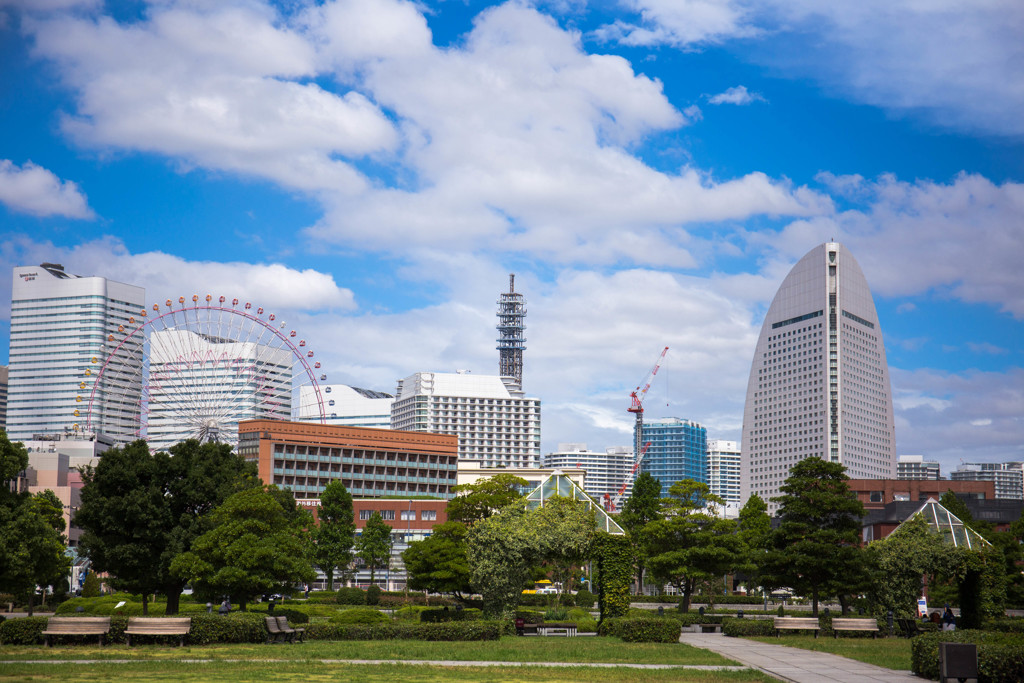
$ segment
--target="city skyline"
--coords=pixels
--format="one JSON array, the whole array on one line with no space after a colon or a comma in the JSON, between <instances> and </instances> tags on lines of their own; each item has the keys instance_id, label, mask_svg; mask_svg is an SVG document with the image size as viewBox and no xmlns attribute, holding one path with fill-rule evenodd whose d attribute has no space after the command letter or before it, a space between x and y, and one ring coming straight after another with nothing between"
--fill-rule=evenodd
<instances>
[{"instance_id":1,"label":"city skyline","mask_svg":"<svg viewBox=\"0 0 1024 683\"><path fill-rule=\"evenodd\" d=\"M671 349L644 405L649 418L676 416L706 425L709 439L739 440L750 360L772 295L797 260L815 245L834 240L854 252L874 295L891 371L897 454L922 454L949 473L961 462L1024 460L1024 294L1014 257L1024 252L1024 77L1018 69L1024 8L1013 2L934 8L896 2L818 8L800 3L476 3L334 2L116 3L0 1L0 53L8 86L0 98L0 266L61 262L68 271L144 286L151 303L193 294L235 297L274 312L309 339L332 382L394 393L398 380L420 371L497 374L494 305L511 272L529 304L523 390L543 400L542 453L562 442L586 442L596 449L630 443L629 394L666 345ZM11 291L5 290L0 335L9 336Z\"/></svg>"}]
</instances>

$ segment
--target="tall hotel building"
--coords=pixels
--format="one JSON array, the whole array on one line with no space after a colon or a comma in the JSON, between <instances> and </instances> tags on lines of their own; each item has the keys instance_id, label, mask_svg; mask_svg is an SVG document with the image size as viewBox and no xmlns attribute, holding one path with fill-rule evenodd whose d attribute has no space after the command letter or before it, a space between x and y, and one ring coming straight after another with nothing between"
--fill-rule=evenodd
<instances>
[{"instance_id":1,"label":"tall hotel building","mask_svg":"<svg viewBox=\"0 0 1024 683\"><path fill-rule=\"evenodd\" d=\"M542 467L550 469L567 470L581 469L586 472L583 487L586 493L602 503L606 494L613 499L622 485L627 484L620 505L631 496L633 479L631 473L634 461L632 448L626 446L610 447L602 451L588 451L586 443L559 443L557 452L545 454L542 459Z\"/></svg>"},{"instance_id":2,"label":"tall hotel building","mask_svg":"<svg viewBox=\"0 0 1024 683\"><path fill-rule=\"evenodd\" d=\"M734 441L720 440L707 440L707 480L711 493L722 497L727 504L739 505L741 501L741 451L738 443Z\"/></svg>"},{"instance_id":3,"label":"tall hotel building","mask_svg":"<svg viewBox=\"0 0 1024 683\"><path fill-rule=\"evenodd\" d=\"M801 259L788 274L771 303L758 340L748 382L743 425L742 500L755 493L767 502L771 513L778 507L769 500L777 495L794 463L811 456L844 465L848 476L855 479L893 479L896 473L893 407L884 343L870 289L856 260L841 244L830 242L816 247Z\"/></svg>"},{"instance_id":4,"label":"tall hotel building","mask_svg":"<svg viewBox=\"0 0 1024 683\"><path fill-rule=\"evenodd\" d=\"M8 437L16 441L31 441L35 435L65 433L85 424L90 397L94 392L93 421L104 424L107 435L119 440L134 439L138 429L135 417L142 390L140 372L128 372L128 367L139 362L138 349L124 346L106 363L109 368L123 370L119 374L137 378L135 382L122 386L112 386L109 379L97 384L97 369L107 356L106 339L146 307L144 288L112 281L102 277L82 277L68 273L58 264L43 263L37 266L18 266L13 271L7 424Z\"/></svg>"},{"instance_id":5,"label":"tall hotel building","mask_svg":"<svg viewBox=\"0 0 1024 683\"><path fill-rule=\"evenodd\" d=\"M421 372L399 381L397 393L392 406L391 429L454 435L458 437L458 453L460 461L474 462L483 467L538 467L540 463L540 399L527 397L514 379L466 373L443 373Z\"/></svg>"},{"instance_id":6,"label":"tall hotel building","mask_svg":"<svg viewBox=\"0 0 1024 683\"><path fill-rule=\"evenodd\" d=\"M640 467L640 472L647 472L661 483L663 496L667 495L670 487L679 480L688 479L707 483L707 429L698 423L683 419L671 417L643 421L642 438L643 445L649 444Z\"/></svg>"}]
</instances>

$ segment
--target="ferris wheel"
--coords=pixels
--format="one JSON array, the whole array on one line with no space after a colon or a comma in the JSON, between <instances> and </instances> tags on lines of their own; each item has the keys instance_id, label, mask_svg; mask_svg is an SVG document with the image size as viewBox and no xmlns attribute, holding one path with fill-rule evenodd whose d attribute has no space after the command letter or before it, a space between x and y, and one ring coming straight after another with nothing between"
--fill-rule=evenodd
<instances>
[{"instance_id":1,"label":"ferris wheel","mask_svg":"<svg viewBox=\"0 0 1024 683\"><path fill-rule=\"evenodd\" d=\"M84 417L86 431L106 434L121 443L144 437L153 451L162 450L188 438L237 445L239 420L263 418L325 422L324 403L318 382L326 380L305 341L284 322L249 303L240 304L238 299L193 296L153 305L151 312L143 309L106 337L103 353L91 357L79 389L89 394L87 408L75 410L76 419Z\"/></svg>"}]
</instances>

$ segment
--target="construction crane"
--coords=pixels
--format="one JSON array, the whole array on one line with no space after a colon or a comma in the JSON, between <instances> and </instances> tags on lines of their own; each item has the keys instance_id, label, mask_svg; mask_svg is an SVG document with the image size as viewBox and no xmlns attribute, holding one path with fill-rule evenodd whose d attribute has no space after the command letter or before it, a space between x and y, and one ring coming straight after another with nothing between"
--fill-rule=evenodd
<instances>
[{"instance_id":1,"label":"construction crane","mask_svg":"<svg viewBox=\"0 0 1024 683\"><path fill-rule=\"evenodd\" d=\"M625 479L614 497L607 493L604 495L605 503L605 508L607 512L614 512L617 508L625 492L639 468L647 449L651 446L651 442L647 442L636 459L630 472Z\"/></svg>"},{"instance_id":2,"label":"construction crane","mask_svg":"<svg viewBox=\"0 0 1024 683\"><path fill-rule=\"evenodd\" d=\"M631 404L627 411L636 414L634 447L635 461L632 469L613 500L606 496L606 509L613 512L639 467L647 450L651 444L647 442L642 448L643 440L643 401L652 383L660 368L669 348L665 346L651 371L645 379L631 394Z\"/></svg>"}]
</instances>

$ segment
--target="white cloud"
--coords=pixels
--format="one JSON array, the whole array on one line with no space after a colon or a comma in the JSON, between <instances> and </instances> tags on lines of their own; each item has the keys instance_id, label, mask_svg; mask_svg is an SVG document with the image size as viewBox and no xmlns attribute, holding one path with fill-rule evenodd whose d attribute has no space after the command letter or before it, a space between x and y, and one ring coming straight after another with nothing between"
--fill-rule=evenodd
<instances>
[{"instance_id":1,"label":"white cloud","mask_svg":"<svg viewBox=\"0 0 1024 683\"><path fill-rule=\"evenodd\" d=\"M79 219L93 219L95 215L88 205L87 200L74 182L62 180L50 171L29 161L20 168L8 159L0 159L0 202L13 211L42 217L55 215Z\"/></svg>"},{"instance_id":2,"label":"white cloud","mask_svg":"<svg viewBox=\"0 0 1024 683\"><path fill-rule=\"evenodd\" d=\"M310 269L300 270L274 263L258 264L235 262L192 261L161 252L131 253L119 239L107 238L84 243L69 248L36 242L24 236L5 236L0 254L0 271L10 271L14 266L51 262L61 263L67 272L82 275L100 275L116 281L145 287L148 303L162 303L165 299L191 295L237 298L266 308L290 311L348 311L357 307L351 290L336 285L333 276ZM0 280L0 297L10 302L10 281ZM202 290L197 290L197 283L201 283Z\"/></svg>"},{"instance_id":3,"label":"white cloud","mask_svg":"<svg viewBox=\"0 0 1024 683\"><path fill-rule=\"evenodd\" d=\"M766 102L765 98L761 95L757 93L752 93L743 85L733 87L729 88L725 91L716 95L709 97L708 102L714 105L728 104L739 105L747 105L756 102Z\"/></svg>"},{"instance_id":4,"label":"white cloud","mask_svg":"<svg viewBox=\"0 0 1024 683\"><path fill-rule=\"evenodd\" d=\"M992 0L966 3L955 0L865 0L861 2L821 2L817 0L725 0L718 2L679 2L675 0L622 0L621 4L642 17L636 24L620 21L599 31L599 36L631 45L667 45L684 48L745 38L745 53L794 78L813 77L831 90L886 110L921 116L935 124L991 134L1024 136L1024 73L1019 66L1024 58L1024 5L1017 0Z\"/></svg>"}]
</instances>

